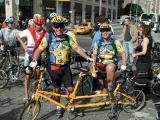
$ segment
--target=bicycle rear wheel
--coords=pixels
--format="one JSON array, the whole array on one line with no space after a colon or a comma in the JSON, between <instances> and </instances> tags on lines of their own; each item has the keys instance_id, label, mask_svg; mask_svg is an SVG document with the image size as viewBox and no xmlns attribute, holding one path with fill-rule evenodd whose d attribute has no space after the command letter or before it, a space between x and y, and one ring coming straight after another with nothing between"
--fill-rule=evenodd
<instances>
[{"instance_id":1,"label":"bicycle rear wheel","mask_svg":"<svg viewBox=\"0 0 160 120\"><path fill-rule=\"evenodd\" d=\"M41 107L41 105L39 101L38 102L34 101L30 101L25 107L21 113L20 116L19 120L35 120L37 117L40 111Z\"/></svg>"},{"instance_id":2,"label":"bicycle rear wheel","mask_svg":"<svg viewBox=\"0 0 160 120\"><path fill-rule=\"evenodd\" d=\"M131 97L133 97L131 98L135 100L132 100L128 98L125 97L124 100L125 103L130 103L128 104L123 105L123 107L124 111L129 113L138 111L139 110L145 105L145 95L143 91L139 90L134 90L131 92L127 94Z\"/></svg>"},{"instance_id":3,"label":"bicycle rear wheel","mask_svg":"<svg viewBox=\"0 0 160 120\"><path fill-rule=\"evenodd\" d=\"M160 83L158 81L154 83L151 83L151 90L152 94L157 95L155 96L160 96Z\"/></svg>"},{"instance_id":4,"label":"bicycle rear wheel","mask_svg":"<svg viewBox=\"0 0 160 120\"><path fill-rule=\"evenodd\" d=\"M8 77L5 71L1 69L0 70L0 89L1 89L7 86L7 85L9 81Z\"/></svg>"}]
</instances>

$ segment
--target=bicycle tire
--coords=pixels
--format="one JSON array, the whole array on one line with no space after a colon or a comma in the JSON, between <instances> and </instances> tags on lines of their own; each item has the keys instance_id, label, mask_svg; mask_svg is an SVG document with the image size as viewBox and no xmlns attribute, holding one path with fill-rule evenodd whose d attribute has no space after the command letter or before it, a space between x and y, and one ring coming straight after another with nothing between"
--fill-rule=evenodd
<instances>
[{"instance_id":1,"label":"bicycle tire","mask_svg":"<svg viewBox=\"0 0 160 120\"><path fill-rule=\"evenodd\" d=\"M2 89L6 87L9 81L8 77L5 71L1 69L0 70L0 89Z\"/></svg>"},{"instance_id":2,"label":"bicycle tire","mask_svg":"<svg viewBox=\"0 0 160 120\"><path fill-rule=\"evenodd\" d=\"M151 83L151 93L159 97L160 97L160 92L159 87L160 89L160 83L157 81L153 83Z\"/></svg>"},{"instance_id":3,"label":"bicycle tire","mask_svg":"<svg viewBox=\"0 0 160 120\"><path fill-rule=\"evenodd\" d=\"M145 95L143 91L141 90L135 90L130 93L127 94L132 97L133 99L134 97L135 102L126 98L126 97L122 100L125 100L122 102L126 102L124 101L129 102L131 103L129 104L123 105L123 110L128 113L132 113L137 111L143 108L145 104Z\"/></svg>"},{"instance_id":4,"label":"bicycle tire","mask_svg":"<svg viewBox=\"0 0 160 120\"><path fill-rule=\"evenodd\" d=\"M19 120L35 120L37 117L41 109L41 106L40 101L36 102L35 100L33 101L31 101L25 106L20 115ZM33 105L34 107L36 103L37 103L38 108L33 116L31 114L31 112L33 112L33 107L34 109ZM29 118L25 118L27 119L23 118L26 112L27 112L28 116L30 116L31 115L31 117Z\"/></svg>"},{"instance_id":5,"label":"bicycle tire","mask_svg":"<svg viewBox=\"0 0 160 120\"><path fill-rule=\"evenodd\" d=\"M88 95L92 93L93 91L93 86L92 82L93 82L92 76L88 75L87 75L83 77L82 76L81 82L78 89L77 94L78 95Z\"/></svg>"}]
</instances>

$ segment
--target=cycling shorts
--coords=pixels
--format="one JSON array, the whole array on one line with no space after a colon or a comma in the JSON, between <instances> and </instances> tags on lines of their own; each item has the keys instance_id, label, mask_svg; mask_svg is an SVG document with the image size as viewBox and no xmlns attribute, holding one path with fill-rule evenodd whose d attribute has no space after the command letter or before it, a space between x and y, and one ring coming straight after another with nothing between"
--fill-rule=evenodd
<instances>
[{"instance_id":1,"label":"cycling shorts","mask_svg":"<svg viewBox=\"0 0 160 120\"><path fill-rule=\"evenodd\" d=\"M55 70L51 70L51 66L50 64L50 69L49 70L51 78L55 87L60 87L62 82L63 82L65 87L73 87L73 81L71 72L69 64L65 64L67 65L63 65L58 68L60 69Z\"/></svg>"}]
</instances>

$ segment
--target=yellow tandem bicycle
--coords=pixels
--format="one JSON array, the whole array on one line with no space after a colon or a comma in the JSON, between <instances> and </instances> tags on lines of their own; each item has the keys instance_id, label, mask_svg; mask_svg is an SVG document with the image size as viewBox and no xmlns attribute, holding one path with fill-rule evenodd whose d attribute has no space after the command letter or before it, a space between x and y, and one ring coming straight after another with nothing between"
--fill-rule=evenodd
<instances>
[{"instance_id":1,"label":"yellow tandem bicycle","mask_svg":"<svg viewBox=\"0 0 160 120\"><path fill-rule=\"evenodd\" d=\"M121 89L124 82L130 82L126 80L128 79L127 70L122 72L122 76L118 78L117 82L116 83L115 88L113 92L113 100L109 99L107 99L103 101L90 102L90 101L87 103L77 103L76 101L88 99L102 98L107 97L105 98L109 98L109 94L96 94L78 95L77 94L78 89L83 79L87 76L91 75L91 71L89 69L79 68L77 68L81 71L79 75L78 79L75 84L73 92L70 95L62 93L64 94L59 94L52 91L51 92L44 90L42 90L43 75L41 74L39 81L38 79L38 84L37 88L33 94L32 96L32 100L25 106L20 115L19 120L35 120L37 117L41 109L41 105L40 98L43 98L43 100L46 100L64 109L64 110L69 112L70 111L74 109L95 107L110 106L108 105L116 104L122 106L123 110L127 112L135 112L141 109L145 104L145 94L140 90L134 90L134 89L129 92L126 91ZM69 103L65 104L61 103L54 100L54 97L58 97L69 100L67 102ZM66 118L67 120L71 119L70 118L69 114L68 115ZM115 99L119 97L120 96L121 96L120 99ZM28 116L27 117L27 118L24 117Z\"/></svg>"}]
</instances>

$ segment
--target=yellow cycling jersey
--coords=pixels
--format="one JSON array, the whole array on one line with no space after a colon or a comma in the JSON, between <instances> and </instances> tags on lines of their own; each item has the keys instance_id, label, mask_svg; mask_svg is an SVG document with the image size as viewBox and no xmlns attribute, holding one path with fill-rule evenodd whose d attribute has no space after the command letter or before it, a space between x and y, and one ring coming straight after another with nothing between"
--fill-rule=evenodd
<instances>
[{"instance_id":1,"label":"yellow cycling jersey","mask_svg":"<svg viewBox=\"0 0 160 120\"><path fill-rule=\"evenodd\" d=\"M58 39L54 34L47 34L46 37L44 37L40 45L39 46L40 49L43 49L48 48L49 53L49 57L51 64L54 64L63 65L67 63L68 63L70 58L69 57L71 48L72 49L76 49L74 48L78 47L78 43L70 37L67 35L65 33L62 39Z\"/></svg>"},{"instance_id":2,"label":"yellow cycling jersey","mask_svg":"<svg viewBox=\"0 0 160 120\"><path fill-rule=\"evenodd\" d=\"M107 62L111 62L115 60L114 59L117 53L118 52L122 54L125 50L119 40L115 40L111 39L107 41L103 40L99 41L100 42L95 42L94 46L93 47L93 54L96 54L98 57L98 61L104 63L102 64L107 64Z\"/></svg>"}]
</instances>

